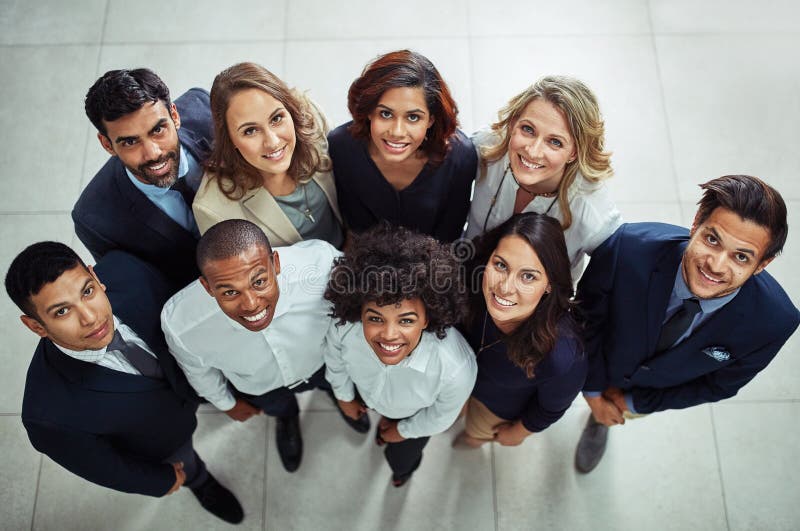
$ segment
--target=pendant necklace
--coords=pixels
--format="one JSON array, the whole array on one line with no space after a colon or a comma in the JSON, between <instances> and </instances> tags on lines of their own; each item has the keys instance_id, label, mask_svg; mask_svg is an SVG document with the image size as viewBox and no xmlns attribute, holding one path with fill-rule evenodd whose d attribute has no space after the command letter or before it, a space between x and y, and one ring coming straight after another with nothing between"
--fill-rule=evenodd
<instances>
[{"instance_id":1,"label":"pendant necklace","mask_svg":"<svg viewBox=\"0 0 800 531\"><path fill-rule=\"evenodd\" d=\"M315 219L309 205L307 193L307 183L302 185L304 194L305 208L302 213L311 223L315 223Z\"/></svg>"},{"instance_id":2,"label":"pendant necklace","mask_svg":"<svg viewBox=\"0 0 800 531\"><path fill-rule=\"evenodd\" d=\"M496 340L489 344L485 344L486 327L488 316L488 311L484 312L484 316L480 346L476 354L476 355L489 348L501 342L502 338Z\"/></svg>"}]
</instances>

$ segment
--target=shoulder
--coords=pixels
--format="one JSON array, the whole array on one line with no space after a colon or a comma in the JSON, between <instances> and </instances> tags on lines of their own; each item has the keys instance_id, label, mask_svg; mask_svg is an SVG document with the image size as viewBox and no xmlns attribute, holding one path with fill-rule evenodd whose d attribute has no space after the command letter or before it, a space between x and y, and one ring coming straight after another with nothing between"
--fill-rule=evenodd
<instances>
[{"instance_id":1,"label":"shoulder","mask_svg":"<svg viewBox=\"0 0 800 531\"><path fill-rule=\"evenodd\" d=\"M212 318L217 314L222 315L215 299L207 293L199 280L195 280L170 298L165 304L161 313L161 322L165 333L170 336L182 336L198 326L198 324Z\"/></svg>"},{"instance_id":2,"label":"shoulder","mask_svg":"<svg viewBox=\"0 0 800 531\"><path fill-rule=\"evenodd\" d=\"M206 171L203 176L192 204L194 208L195 205L211 209L216 209L222 206L234 205L238 206L240 201L234 201L225 196L221 190L219 184L219 179L225 179L226 182L232 182L226 178L218 176L212 172Z\"/></svg>"},{"instance_id":3,"label":"shoulder","mask_svg":"<svg viewBox=\"0 0 800 531\"><path fill-rule=\"evenodd\" d=\"M327 242L320 240L305 240L289 246L275 248L280 260L281 271L279 276L286 282L305 282L317 279L324 278L326 283L335 258L341 255L340 251Z\"/></svg>"},{"instance_id":4,"label":"shoulder","mask_svg":"<svg viewBox=\"0 0 800 531\"><path fill-rule=\"evenodd\" d=\"M123 189L118 185L117 179L128 179L124 167L118 158L114 156L109 158L99 171L95 174L86 187L81 193L74 207L73 214L90 214L96 210L114 206L121 198Z\"/></svg>"},{"instance_id":5,"label":"shoulder","mask_svg":"<svg viewBox=\"0 0 800 531\"><path fill-rule=\"evenodd\" d=\"M440 357L444 365L456 370L461 367L470 366L477 366L474 352L468 342L458 330L454 327L450 327L446 329L447 336L439 340L433 332L424 332L431 336L438 346L442 354Z\"/></svg>"},{"instance_id":6,"label":"shoulder","mask_svg":"<svg viewBox=\"0 0 800 531\"><path fill-rule=\"evenodd\" d=\"M209 92L204 89L197 87L188 90L173 101L180 112L184 110L188 111L194 108L210 108L210 97Z\"/></svg>"},{"instance_id":7,"label":"shoulder","mask_svg":"<svg viewBox=\"0 0 800 531\"><path fill-rule=\"evenodd\" d=\"M470 172L470 177L474 177L474 173L477 166L478 156L472 141L458 128L455 133L449 138L449 149L445 158L443 165L450 165L457 171L466 171Z\"/></svg>"},{"instance_id":8,"label":"shoulder","mask_svg":"<svg viewBox=\"0 0 800 531\"><path fill-rule=\"evenodd\" d=\"M349 121L335 128L328 133L329 148L331 151L356 145L356 140L353 138L348 129L352 121Z\"/></svg>"},{"instance_id":9,"label":"shoulder","mask_svg":"<svg viewBox=\"0 0 800 531\"><path fill-rule=\"evenodd\" d=\"M563 375L581 366L587 365L587 359L584 353L582 342L580 338L574 321L568 313L558 322L558 335L553 349L548 355L548 363L552 368L554 375L558 376Z\"/></svg>"},{"instance_id":10,"label":"shoulder","mask_svg":"<svg viewBox=\"0 0 800 531\"><path fill-rule=\"evenodd\" d=\"M476 149L497 145L501 140L499 136L487 126L484 126L471 135L471 140Z\"/></svg>"},{"instance_id":11,"label":"shoulder","mask_svg":"<svg viewBox=\"0 0 800 531\"><path fill-rule=\"evenodd\" d=\"M791 300L789 296L775 278L766 271L762 271L760 274L752 276L745 284L736 299L740 297L747 301L746 307L760 320L774 330L775 335L789 335L800 323L800 313Z\"/></svg>"},{"instance_id":12,"label":"shoulder","mask_svg":"<svg viewBox=\"0 0 800 531\"><path fill-rule=\"evenodd\" d=\"M689 237L689 229L673 225L662 223L648 222L644 223L626 223L621 225L606 242L603 246L617 246L629 248L634 247L641 252L657 252L667 247L687 241Z\"/></svg>"}]
</instances>

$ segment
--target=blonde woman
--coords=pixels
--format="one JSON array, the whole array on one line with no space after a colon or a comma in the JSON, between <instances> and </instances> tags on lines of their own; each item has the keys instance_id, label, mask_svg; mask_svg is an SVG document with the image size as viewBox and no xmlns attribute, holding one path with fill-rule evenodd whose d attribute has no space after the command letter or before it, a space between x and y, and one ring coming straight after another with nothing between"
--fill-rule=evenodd
<instances>
[{"instance_id":1,"label":"blonde woman","mask_svg":"<svg viewBox=\"0 0 800 531\"><path fill-rule=\"evenodd\" d=\"M621 225L621 216L602 181L612 176L610 153L604 150L604 125L595 95L585 84L574 78L562 76L546 76L513 98L499 113L499 121L475 134L473 138L480 160L476 185L468 219L466 237L473 238L500 225L514 214L525 212L536 212L556 217L564 231L573 279L577 281L584 269L584 256L589 254Z\"/></svg>"},{"instance_id":2,"label":"blonde woman","mask_svg":"<svg viewBox=\"0 0 800 531\"><path fill-rule=\"evenodd\" d=\"M193 203L193 210L201 234L220 221L228 219L245 219L259 225L274 246L284 246L308 239L321 239L341 248L344 239L326 141L327 123L319 110L304 94L292 89L268 70L254 63L239 63L216 75L211 92L211 109L216 139L207 164L207 170Z\"/></svg>"}]
</instances>

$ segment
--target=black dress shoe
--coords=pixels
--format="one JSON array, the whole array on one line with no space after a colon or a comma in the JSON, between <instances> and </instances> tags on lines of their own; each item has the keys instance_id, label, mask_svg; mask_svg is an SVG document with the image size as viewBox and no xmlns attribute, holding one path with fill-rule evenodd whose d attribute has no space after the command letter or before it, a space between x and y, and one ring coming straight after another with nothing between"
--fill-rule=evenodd
<instances>
[{"instance_id":1,"label":"black dress shoe","mask_svg":"<svg viewBox=\"0 0 800 531\"><path fill-rule=\"evenodd\" d=\"M331 390L326 390L326 392L333 402L337 409L340 415L349 426L358 433L367 433L370 429L370 421L369 417L365 412L362 416L355 420L346 415L339 406L339 403L335 396Z\"/></svg>"},{"instance_id":2,"label":"black dress shoe","mask_svg":"<svg viewBox=\"0 0 800 531\"><path fill-rule=\"evenodd\" d=\"M576 449L575 460L575 466L578 471L584 473L589 473L598 465L605 451L608 435L608 427L596 421L590 412L589 418L581 436L580 440Z\"/></svg>"},{"instance_id":3,"label":"black dress shoe","mask_svg":"<svg viewBox=\"0 0 800 531\"><path fill-rule=\"evenodd\" d=\"M289 417L276 417L276 441L278 450L283 466L289 472L293 472L297 470L301 462L303 445L299 425L299 415Z\"/></svg>"},{"instance_id":4,"label":"black dress shoe","mask_svg":"<svg viewBox=\"0 0 800 531\"><path fill-rule=\"evenodd\" d=\"M406 474L402 476L396 476L393 474L391 483L393 487L398 488L403 486L406 484L413 474L413 473Z\"/></svg>"},{"instance_id":5,"label":"black dress shoe","mask_svg":"<svg viewBox=\"0 0 800 531\"><path fill-rule=\"evenodd\" d=\"M243 510L239 502L233 493L222 485L208 472L208 477L202 485L190 489L200 503L203 508L223 520L233 524L239 524L243 519L244 515Z\"/></svg>"}]
</instances>

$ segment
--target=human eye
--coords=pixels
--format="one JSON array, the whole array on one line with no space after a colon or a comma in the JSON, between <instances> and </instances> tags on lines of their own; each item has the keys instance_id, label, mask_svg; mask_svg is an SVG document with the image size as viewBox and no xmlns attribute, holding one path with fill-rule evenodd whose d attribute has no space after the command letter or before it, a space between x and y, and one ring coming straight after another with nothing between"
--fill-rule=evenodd
<instances>
[{"instance_id":1,"label":"human eye","mask_svg":"<svg viewBox=\"0 0 800 531\"><path fill-rule=\"evenodd\" d=\"M375 323L381 323L383 322L381 318L377 316L370 316L367 318L368 322Z\"/></svg>"},{"instance_id":2,"label":"human eye","mask_svg":"<svg viewBox=\"0 0 800 531\"><path fill-rule=\"evenodd\" d=\"M257 131L257 127L248 127L241 132L245 136L252 136Z\"/></svg>"},{"instance_id":3,"label":"human eye","mask_svg":"<svg viewBox=\"0 0 800 531\"><path fill-rule=\"evenodd\" d=\"M507 268L507 266L502 260L496 259L494 263L495 270L496 269L500 271L505 271Z\"/></svg>"},{"instance_id":4,"label":"human eye","mask_svg":"<svg viewBox=\"0 0 800 531\"><path fill-rule=\"evenodd\" d=\"M718 241L716 237L712 234L707 234L705 237L706 242L710 245L717 245Z\"/></svg>"},{"instance_id":5,"label":"human eye","mask_svg":"<svg viewBox=\"0 0 800 531\"><path fill-rule=\"evenodd\" d=\"M225 290L222 294L223 296L228 297L232 297L238 294L238 290L234 290L230 289L232 290Z\"/></svg>"},{"instance_id":6,"label":"human eye","mask_svg":"<svg viewBox=\"0 0 800 531\"><path fill-rule=\"evenodd\" d=\"M735 257L736 261L742 264L746 264L749 260L749 256L747 254L743 253L736 253Z\"/></svg>"},{"instance_id":7,"label":"human eye","mask_svg":"<svg viewBox=\"0 0 800 531\"><path fill-rule=\"evenodd\" d=\"M55 311L54 314L57 317L61 317L65 315L69 312L69 308L65 307L62 307Z\"/></svg>"},{"instance_id":8,"label":"human eye","mask_svg":"<svg viewBox=\"0 0 800 531\"><path fill-rule=\"evenodd\" d=\"M279 113L274 116L271 120L271 124L273 125L277 125L281 123L283 121L284 117L283 113Z\"/></svg>"},{"instance_id":9,"label":"human eye","mask_svg":"<svg viewBox=\"0 0 800 531\"><path fill-rule=\"evenodd\" d=\"M402 318L400 321L401 326L402 325L406 325L407 326L415 324L417 322L412 318Z\"/></svg>"},{"instance_id":10,"label":"human eye","mask_svg":"<svg viewBox=\"0 0 800 531\"><path fill-rule=\"evenodd\" d=\"M390 119L392 117L392 113L390 111L386 110L380 110L379 113L380 118L386 119Z\"/></svg>"},{"instance_id":11,"label":"human eye","mask_svg":"<svg viewBox=\"0 0 800 531\"><path fill-rule=\"evenodd\" d=\"M527 124L522 124L520 128L522 132L527 134L532 135L534 134L534 130L533 127Z\"/></svg>"},{"instance_id":12,"label":"human eye","mask_svg":"<svg viewBox=\"0 0 800 531\"><path fill-rule=\"evenodd\" d=\"M136 145L137 141L134 139L125 139L120 142L121 143L123 147L131 147L135 145Z\"/></svg>"},{"instance_id":13,"label":"human eye","mask_svg":"<svg viewBox=\"0 0 800 531\"><path fill-rule=\"evenodd\" d=\"M94 294L95 290L94 286L88 286L84 289L83 294L84 297L89 297Z\"/></svg>"},{"instance_id":14,"label":"human eye","mask_svg":"<svg viewBox=\"0 0 800 531\"><path fill-rule=\"evenodd\" d=\"M407 118L410 122L415 123L420 121L421 119L420 115L416 114L409 114Z\"/></svg>"},{"instance_id":15,"label":"human eye","mask_svg":"<svg viewBox=\"0 0 800 531\"><path fill-rule=\"evenodd\" d=\"M262 289L266 288L269 284L269 280L266 278L258 278L253 281L252 286L258 289Z\"/></svg>"},{"instance_id":16,"label":"human eye","mask_svg":"<svg viewBox=\"0 0 800 531\"><path fill-rule=\"evenodd\" d=\"M522 280L527 283L532 282L536 280L536 275L532 273L528 272L523 272L521 275Z\"/></svg>"},{"instance_id":17,"label":"human eye","mask_svg":"<svg viewBox=\"0 0 800 531\"><path fill-rule=\"evenodd\" d=\"M563 143L561 140L554 138L550 140L551 145L552 145L559 148L562 147L563 147Z\"/></svg>"}]
</instances>

